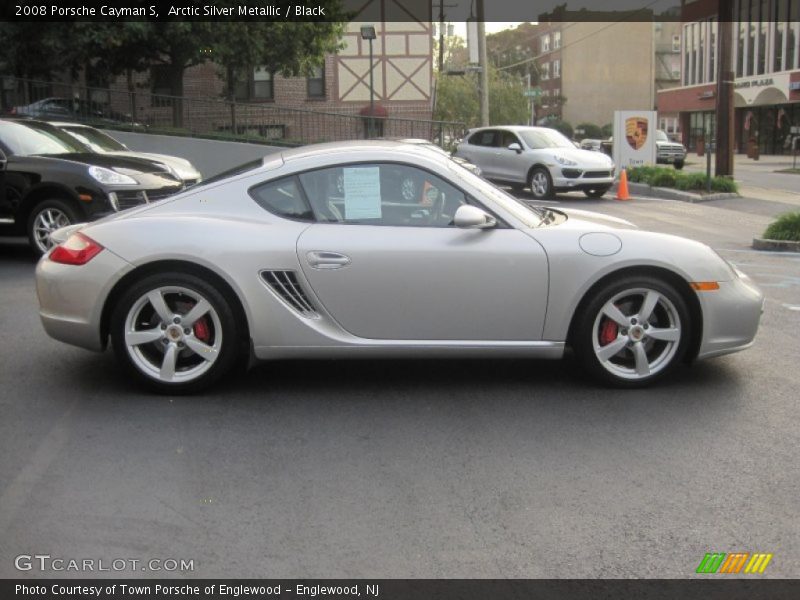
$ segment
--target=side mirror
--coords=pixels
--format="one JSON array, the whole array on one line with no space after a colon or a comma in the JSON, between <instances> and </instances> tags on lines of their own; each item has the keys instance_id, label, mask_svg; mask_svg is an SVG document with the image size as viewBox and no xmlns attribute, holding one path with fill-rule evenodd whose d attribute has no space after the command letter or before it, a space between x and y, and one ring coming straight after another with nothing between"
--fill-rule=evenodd
<instances>
[{"instance_id":1,"label":"side mirror","mask_svg":"<svg viewBox=\"0 0 800 600\"><path fill-rule=\"evenodd\" d=\"M512 143L507 146L507 149L515 151L519 155L523 150L520 144L516 142Z\"/></svg>"},{"instance_id":2,"label":"side mirror","mask_svg":"<svg viewBox=\"0 0 800 600\"><path fill-rule=\"evenodd\" d=\"M497 223L495 218L483 210L475 206L467 205L462 205L457 210L454 216L454 223L456 227L467 229L485 229L495 227Z\"/></svg>"}]
</instances>

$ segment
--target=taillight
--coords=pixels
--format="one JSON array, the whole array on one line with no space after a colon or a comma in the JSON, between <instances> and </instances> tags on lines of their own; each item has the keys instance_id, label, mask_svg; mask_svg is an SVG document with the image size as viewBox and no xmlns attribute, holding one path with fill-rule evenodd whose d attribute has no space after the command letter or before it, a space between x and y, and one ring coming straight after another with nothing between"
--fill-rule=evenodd
<instances>
[{"instance_id":1,"label":"taillight","mask_svg":"<svg viewBox=\"0 0 800 600\"><path fill-rule=\"evenodd\" d=\"M68 238L65 242L55 247L49 255L49 259L54 262L62 264L75 265L83 265L87 263L95 256L103 250L103 246L99 244L87 236L80 233L75 233Z\"/></svg>"}]
</instances>

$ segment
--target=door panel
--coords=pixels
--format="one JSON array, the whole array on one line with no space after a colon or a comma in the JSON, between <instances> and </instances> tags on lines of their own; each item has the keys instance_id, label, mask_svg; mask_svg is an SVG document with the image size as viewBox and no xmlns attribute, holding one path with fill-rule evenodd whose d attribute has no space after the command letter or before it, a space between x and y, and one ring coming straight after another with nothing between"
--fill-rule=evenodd
<instances>
[{"instance_id":1,"label":"door panel","mask_svg":"<svg viewBox=\"0 0 800 600\"><path fill-rule=\"evenodd\" d=\"M548 290L548 270L546 256L538 242L515 229L469 230L451 228L329 224L315 224L304 231L298 240L297 251L302 270L311 287L326 309L344 329L357 336L370 339L427 340L541 340ZM332 256L336 266L315 264L321 256Z\"/></svg>"}]
</instances>

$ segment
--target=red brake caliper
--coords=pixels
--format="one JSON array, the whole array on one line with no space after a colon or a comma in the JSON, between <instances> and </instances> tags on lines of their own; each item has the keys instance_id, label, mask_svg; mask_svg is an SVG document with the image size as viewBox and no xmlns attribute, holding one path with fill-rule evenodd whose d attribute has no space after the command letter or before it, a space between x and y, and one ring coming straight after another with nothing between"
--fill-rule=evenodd
<instances>
[{"instance_id":1,"label":"red brake caliper","mask_svg":"<svg viewBox=\"0 0 800 600\"><path fill-rule=\"evenodd\" d=\"M202 317L195 322L193 329L194 334L196 338L203 342L208 343L210 340L210 330L207 322L206 317Z\"/></svg>"},{"instance_id":2,"label":"red brake caliper","mask_svg":"<svg viewBox=\"0 0 800 600\"><path fill-rule=\"evenodd\" d=\"M618 327L616 323L609 319L605 319L601 325L600 330L600 344L603 346L607 345L616 340L618 335Z\"/></svg>"}]
</instances>

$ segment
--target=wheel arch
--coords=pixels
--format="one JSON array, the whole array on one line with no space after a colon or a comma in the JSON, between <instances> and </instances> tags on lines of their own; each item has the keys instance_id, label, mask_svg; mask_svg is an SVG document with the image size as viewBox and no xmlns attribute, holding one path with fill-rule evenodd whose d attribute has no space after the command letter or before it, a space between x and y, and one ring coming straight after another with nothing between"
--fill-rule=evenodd
<instances>
[{"instance_id":1,"label":"wheel arch","mask_svg":"<svg viewBox=\"0 0 800 600\"><path fill-rule=\"evenodd\" d=\"M552 178L549 167L545 164L537 160L530 166L526 174L525 180L526 184L530 182L531 176L534 170L541 167L547 171L548 175Z\"/></svg>"},{"instance_id":2,"label":"wheel arch","mask_svg":"<svg viewBox=\"0 0 800 600\"><path fill-rule=\"evenodd\" d=\"M634 266L619 269L606 274L591 285L578 302L570 320L567 338L567 343L571 345L579 316L585 307L599 289L612 281L621 277L638 276L646 276L659 278L673 285L680 294L686 303L692 323L690 330L690 338L685 360L690 363L697 356L702 339L703 325L702 309L699 300L687 281L679 274L666 268L657 266Z\"/></svg>"},{"instance_id":3,"label":"wheel arch","mask_svg":"<svg viewBox=\"0 0 800 600\"><path fill-rule=\"evenodd\" d=\"M101 340L106 344L110 333L110 322L114 307L119 299L129 287L146 276L167 271L176 271L194 275L204 278L216 286L230 304L243 336L243 342L247 343L248 351L250 346L250 327L249 320L242 301L239 295L225 278L210 268L193 262L184 260L167 259L146 263L137 267L124 275L112 288L106 298L101 312L100 327Z\"/></svg>"},{"instance_id":4,"label":"wheel arch","mask_svg":"<svg viewBox=\"0 0 800 600\"><path fill-rule=\"evenodd\" d=\"M20 210L18 222L24 227L26 227L31 214L34 207L40 202L51 199L55 199L65 201L74 209L79 217L86 217L85 211L81 205L75 192L67 186L52 182L40 184L28 190L22 198L20 204Z\"/></svg>"}]
</instances>

